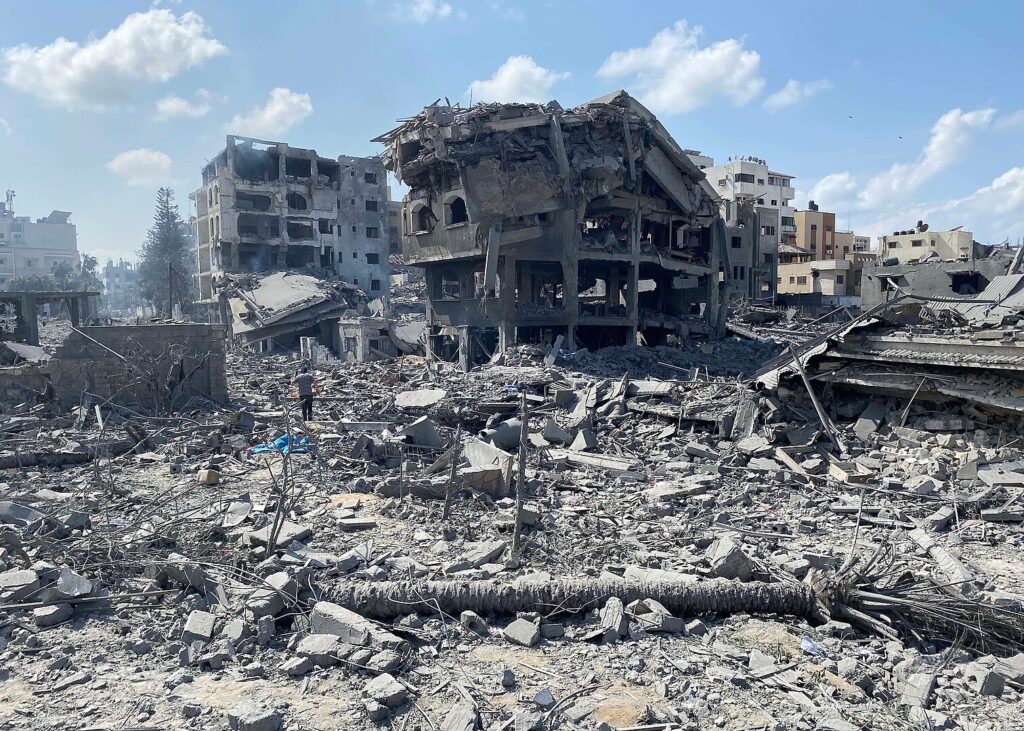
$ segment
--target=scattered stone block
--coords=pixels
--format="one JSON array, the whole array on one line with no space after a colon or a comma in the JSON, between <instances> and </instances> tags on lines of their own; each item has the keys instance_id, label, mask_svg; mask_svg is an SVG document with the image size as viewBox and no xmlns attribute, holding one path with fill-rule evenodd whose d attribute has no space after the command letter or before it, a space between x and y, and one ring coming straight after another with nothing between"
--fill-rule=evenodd
<instances>
[{"instance_id":1,"label":"scattered stone block","mask_svg":"<svg viewBox=\"0 0 1024 731\"><path fill-rule=\"evenodd\" d=\"M440 731L474 731L477 723L477 713L473 706L464 703L453 706L444 719L440 727Z\"/></svg>"},{"instance_id":2,"label":"scattered stone block","mask_svg":"<svg viewBox=\"0 0 1024 731\"><path fill-rule=\"evenodd\" d=\"M402 705L407 697L407 689L387 672L370 680L364 688L364 694L370 699L390 708L395 708Z\"/></svg>"},{"instance_id":3,"label":"scattered stone block","mask_svg":"<svg viewBox=\"0 0 1024 731\"><path fill-rule=\"evenodd\" d=\"M11 602L17 602L30 596L40 588L40 580L37 572L29 569L13 569L0 573L0 600Z\"/></svg>"},{"instance_id":4,"label":"scattered stone block","mask_svg":"<svg viewBox=\"0 0 1024 731\"><path fill-rule=\"evenodd\" d=\"M370 699L364 702L364 708L370 720L376 723L382 722L388 718L390 712L388 708L374 700Z\"/></svg>"},{"instance_id":5,"label":"scattered stone block","mask_svg":"<svg viewBox=\"0 0 1024 731\"><path fill-rule=\"evenodd\" d=\"M69 604L65 603L58 603L37 608L33 610L33 619L37 627L48 627L56 625L71 619L74 613L73 607Z\"/></svg>"},{"instance_id":6,"label":"scattered stone block","mask_svg":"<svg viewBox=\"0 0 1024 731\"><path fill-rule=\"evenodd\" d=\"M699 619L693 619L686 623L684 629L685 627L686 634L694 636L702 636L706 634L708 630L705 624Z\"/></svg>"},{"instance_id":7,"label":"scattered stone block","mask_svg":"<svg viewBox=\"0 0 1024 731\"><path fill-rule=\"evenodd\" d=\"M549 687L543 687L533 697L533 702L537 705L545 710L549 710L554 707L556 702Z\"/></svg>"},{"instance_id":8,"label":"scattered stone block","mask_svg":"<svg viewBox=\"0 0 1024 731\"><path fill-rule=\"evenodd\" d=\"M381 673L390 673L399 669L402 664L402 657L397 653L391 650L382 650L371 657L367 662L365 667L372 672Z\"/></svg>"},{"instance_id":9,"label":"scattered stone block","mask_svg":"<svg viewBox=\"0 0 1024 731\"><path fill-rule=\"evenodd\" d=\"M199 483L201 484L210 486L219 484L220 478L220 474L218 471L211 469L203 469L198 472L197 478Z\"/></svg>"},{"instance_id":10,"label":"scattered stone block","mask_svg":"<svg viewBox=\"0 0 1024 731\"><path fill-rule=\"evenodd\" d=\"M925 708L929 708L931 695L936 683L936 676L931 673L913 673L905 680L901 701L903 705Z\"/></svg>"},{"instance_id":11,"label":"scattered stone block","mask_svg":"<svg viewBox=\"0 0 1024 731\"><path fill-rule=\"evenodd\" d=\"M683 631L684 625L682 619L674 616L662 604L652 599L645 599L632 602L627 607L627 612L636 619L641 628L649 632L656 632L679 633Z\"/></svg>"},{"instance_id":12,"label":"scattered stone block","mask_svg":"<svg viewBox=\"0 0 1024 731\"><path fill-rule=\"evenodd\" d=\"M754 566L751 560L731 538L726 537L720 539L713 544L709 550L708 556L713 574L719 577L729 579L738 579L742 581L748 581L753 574Z\"/></svg>"},{"instance_id":13,"label":"scattered stone block","mask_svg":"<svg viewBox=\"0 0 1024 731\"><path fill-rule=\"evenodd\" d=\"M197 641L207 642L212 638L216 619L215 615L201 610L194 610L189 616L186 622L182 635L182 641L188 644Z\"/></svg>"},{"instance_id":14,"label":"scattered stone block","mask_svg":"<svg viewBox=\"0 0 1024 731\"><path fill-rule=\"evenodd\" d=\"M575 438L568 449L575 451L588 451L597 449L598 445L598 441L596 436L593 431L588 428L581 428L577 433Z\"/></svg>"},{"instance_id":15,"label":"scattered stone block","mask_svg":"<svg viewBox=\"0 0 1024 731\"><path fill-rule=\"evenodd\" d=\"M307 658L313 663L322 667L329 667L338 663L338 655L341 650L342 643L338 636L330 634L313 633L301 639L295 649L296 655Z\"/></svg>"},{"instance_id":16,"label":"scattered stone block","mask_svg":"<svg viewBox=\"0 0 1024 731\"><path fill-rule=\"evenodd\" d=\"M281 666L281 670L286 674L293 677L301 676L311 671L314 666L314 662L309 657L295 657L287 660Z\"/></svg>"},{"instance_id":17,"label":"scattered stone block","mask_svg":"<svg viewBox=\"0 0 1024 731\"><path fill-rule=\"evenodd\" d=\"M564 625L560 623L540 623L540 629L541 637L545 639L559 639L564 637L565 631Z\"/></svg>"},{"instance_id":18,"label":"scattered stone block","mask_svg":"<svg viewBox=\"0 0 1024 731\"><path fill-rule=\"evenodd\" d=\"M629 629L629 624L622 601L616 597L610 597L600 611L601 627L605 630L604 641L615 641L627 634Z\"/></svg>"},{"instance_id":19,"label":"scattered stone block","mask_svg":"<svg viewBox=\"0 0 1024 731\"><path fill-rule=\"evenodd\" d=\"M360 615L336 604L322 601L316 603L311 614L311 626L314 633L330 634L339 637L343 642L360 646L371 645L375 647L390 649L400 652L408 648L408 643L401 638L377 626Z\"/></svg>"},{"instance_id":20,"label":"scattered stone block","mask_svg":"<svg viewBox=\"0 0 1024 731\"><path fill-rule=\"evenodd\" d=\"M505 637L511 642L526 647L533 647L540 639L540 631L536 623L523 619L516 619L505 628L503 632Z\"/></svg>"},{"instance_id":21,"label":"scattered stone block","mask_svg":"<svg viewBox=\"0 0 1024 731\"><path fill-rule=\"evenodd\" d=\"M228 711L229 725L232 731L280 731L282 723L281 715L260 703L249 701L244 701Z\"/></svg>"}]
</instances>

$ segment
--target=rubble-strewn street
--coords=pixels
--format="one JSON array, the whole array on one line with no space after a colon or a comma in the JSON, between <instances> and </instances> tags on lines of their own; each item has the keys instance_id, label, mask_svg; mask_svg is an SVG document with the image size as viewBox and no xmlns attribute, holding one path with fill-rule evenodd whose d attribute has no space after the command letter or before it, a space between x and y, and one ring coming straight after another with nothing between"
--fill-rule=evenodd
<instances>
[{"instance_id":1,"label":"rubble-strewn street","mask_svg":"<svg viewBox=\"0 0 1024 731\"><path fill-rule=\"evenodd\" d=\"M1024 98L1017 71L1024 4L845 3L731 4L428 0L260 4L38 0L4 4L0 35L0 371L0 731L1024 731Z\"/></svg>"},{"instance_id":2,"label":"rubble-strewn street","mask_svg":"<svg viewBox=\"0 0 1024 731\"><path fill-rule=\"evenodd\" d=\"M1024 665L1019 556L1022 536L1019 418L964 401L842 391L837 380L814 404L798 374L759 391L746 380L778 351L755 341L732 338L687 349L620 348L576 355L523 346L469 373L414 357L320 369L315 419L302 424L288 386L300 363L296 357L228 353L229 404L192 399L180 413L146 417L116 408L72 414L54 404L8 403L4 459L0 719L3 728L464 729L698 729L1012 728L1020 723Z\"/></svg>"}]
</instances>

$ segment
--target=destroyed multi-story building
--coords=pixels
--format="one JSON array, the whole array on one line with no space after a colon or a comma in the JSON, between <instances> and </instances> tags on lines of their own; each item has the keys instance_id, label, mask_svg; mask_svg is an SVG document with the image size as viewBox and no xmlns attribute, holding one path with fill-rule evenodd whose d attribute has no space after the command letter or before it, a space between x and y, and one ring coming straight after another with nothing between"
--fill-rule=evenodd
<instances>
[{"instance_id":1,"label":"destroyed multi-story building","mask_svg":"<svg viewBox=\"0 0 1024 731\"><path fill-rule=\"evenodd\" d=\"M470 364L517 343L562 343L567 349L636 343L661 344L670 336L719 335L724 329L723 292L732 274L726 228L719 200L699 169L651 113L624 91L619 91L567 111L557 104L482 104L469 108L435 104L376 140L385 144L384 163L410 189L403 201L404 261L422 267L426 273L429 345L432 353Z\"/></svg>"},{"instance_id":2,"label":"destroyed multi-story building","mask_svg":"<svg viewBox=\"0 0 1024 731\"><path fill-rule=\"evenodd\" d=\"M121 259L115 264L112 259L108 259L102 271L103 292L100 303L107 309L117 311L126 311L142 303L138 290L138 277L139 271L134 262Z\"/></svg>"},{"instance_id":3,"label":"destroyed multi-story building","mask_svg":"<svg viewBox=\"0 0 1024 731\"><path fill-rule=\"evenodd\" d=\"M324 159L313 150L294 147L285 143L228 135L225 147L202 169L203 187L191 195L196 207L197 284L202 302L215 305L218 280L224 275L312 267L338 276L365 291L370 298L388 299L389 287L388 232L386 173L380 159L345 156Z\"/></svg>"}]
</instances>

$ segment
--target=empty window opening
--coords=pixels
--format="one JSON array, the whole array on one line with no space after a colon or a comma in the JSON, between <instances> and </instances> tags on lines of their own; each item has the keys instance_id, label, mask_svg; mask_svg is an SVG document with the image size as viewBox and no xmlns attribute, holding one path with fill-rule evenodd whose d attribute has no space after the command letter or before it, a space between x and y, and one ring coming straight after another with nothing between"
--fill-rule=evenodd
<instances>
[{"instance_id":1,"label":"empty window opening","mask_svg":"<svg viewBox=\"0 0 1024 731\"><path fill-rule=\"evenodd\" d=\"M233 159L234 172L238 177L255 182L266 182L279 180L279 158L275 147L273 152L268 146L250 142L235 145Z\"/></svg>"},{"instance_id":2,"label":"empty window opening","mask_svg":"<svg viewBox=\"0 0 1024 731\"><path fill-rule=\"evenodd\" d=\"M340 182L340 165L327 161L318 160L317 164L318 182L323 185L332 185Z\"/></svg>"},{"instance_id":3,"label":"empty window opening","mask_svg":"<svg viewBox=\"0 0 1024 731\"><path fill-rule=\"evenodd\" d=\"M377 184L377 175L374 173L368 172L364 174L364 182L370 184Z\"/></svg>"},{"instance_id":4,"label":"empty window opening","mask_svg":"<svg viewBox=\"0 0 1024 731\"><path fill-rule=\"evenodd\" d=\"M318 219L318 224L319 232L323 234L332 234L332 227L330 219L324 219L320 218L322 219Z\"/></svg>"},{"instance_id":5,"label":"empty window opening","mask_svg":"<svg viewBox=\"0 0 1024 731\"><path fill-rule=\"evenodd\" d=\"M242 192L237 192L235 198L235 207L241 211L266 211L270 210L271 204L271 199L269 195L254 194Z\"/></svg>"},{"instance_id":6,"label":"empty window opening","mask_svg":"<svg viewBox=\"0 0 1024 731\"><path fill-rule=\"evenodd\" d=\"M465 201L460 197L455 197L446 205L448 216L448 223L451 225L468 222L468 215Z\"/></svg>"},{"instance_id":7,"label":"empty window opening","mask_svg":"<svg viewBox=\"0 0 1024 731\"><path fill-rule=\"evenodd\" d=\"M375 253L368 253L365 257L367 264L379 264L379 254Z\"/></svg>"},{"instance_id":8,"label":"empty window opening","mask_svg":"<svg viewBox=\"0 0 1024 731\"><path fill-rule=\"evenodd\" d=\"M372 279L371 282L371 288L370 286L371 291L380 291L381 287L381 283L379 279Z\"/></svg>"},{"instance_id":9,"label":"empty window opening","mask_svg":"<svg viewBox=\"0 0 1024 731\"><path fill-rule=\"evenodd\" d=\"M375 200L365 200L365 210L367 211L374 212L378 211L378 202Z\"/></svg>"},{"instance_id":10,"label":"empty window opening","mask_svg":"<svg viewBox=\"0 0 1024 731\"><path fill-rule=\"evenodd\" d=\"M308 202L304 196L296 192L290 192L287 196L287 202L289 209L303 211L308 209Z\"/></svg>"},{"instance_id":11,"label":"empty window opening","mask_svg":"<svg viewBox=\"0 0 1024 731\"><path fill-rule=\"evenodd\" d=\"M368 238L375 239L380 237L380 229L377 227L366 227L366 237Z\"/></svg>"},{"instance_id":12,"label":"empty window opening","mask_svg":"<svg viewBox=\"0 0 1024 731\"><path fill-rule=\"evenodd\" d=\"M311 160L307 158L286 157L285 168L285 173L287 177L294 178L305 178L307 179L311 177Z\"/></svg>"},{"instance_id":13,"label":"empty window opening","mask_svg":"<svg viewBox=\"0 0 1024 731\"><path fill-rule=\"evenodd\" d=\"M731 249L738 249L742 248L742 237L738 236L731 236Z\"/></svg>"},{"instance_id":14,"label":"empty window opening","mask_svg":"<svg viewBox=\"0 0 1024 731\"><path fill-rule=\"evenodd\" d=\"M237 219L237 233L241 237L275 238L280 236L280 220L277 216L269 215L261 215L253 213L239 213Z\"/></svg>"},{"instance_id":15,"label":"empty window opening","mask_svg":"<svg viewBox=\"0 0 1024 731\"><path fill-rule=\"evenodd\" d=\"M315 247L309 246L298 246L296 247L288 247L286 257L286 266L291 267L301 267L314 264L319 254L319 250Z\"/></svg>"},{"instance_id":16,"label":"empty window opening","mask_svg":"<svg viewBox=\"0 0 1024 731\"><path fill-rule=\"evenodd\" d=\"M312 224L306 221L299 221L289 220L287 224L287 231L289 239L296 240L310 240L314 239L314 232Z\"/></svg>"},{"instance_id":17,"label":"empty window opening","mask_svg":"<svg viewBox=\"0 0 1024 731\"><path fill-rule=\"evenodd\" d=\"M427 206L421 206L415 210L414 215L413 228L415 233L431 232L433 225L435 218L431 209Z\"/></svg>"},{"instance_id":18,"label":"empty window opening","mask_svg":"<svg viewBox=\"0 0 1024 731\"><path fill-rule=\"evenodd\" d=\"M456 301L461 299L461 283L456 273L451 270L444 270L437 281L436 298L442 300Z\"/></svg>"}]
</instances>

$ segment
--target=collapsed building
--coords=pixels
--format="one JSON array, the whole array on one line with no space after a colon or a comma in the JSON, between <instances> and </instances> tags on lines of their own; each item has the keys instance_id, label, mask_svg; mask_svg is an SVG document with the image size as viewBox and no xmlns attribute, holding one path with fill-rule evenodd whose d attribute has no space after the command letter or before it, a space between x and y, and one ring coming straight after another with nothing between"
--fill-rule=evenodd
<instances>
[{"instance_id":1,"label":"collapsed building","mask_svg":"<svg viewBox=\"0 0 1024 731\"><path fill-rule=\"evenodd\" d=\"M191 196L196 206L197 283L201 302L211 306L213 316L219 316L218 289L225 275L307 268L338 276L366 292L372 298L387 299L390 269L388 258L388 200L385 170L379 159L341 156L335 159L320 157L315 150L293 147L285 143L228 135L226 145L202 171L203 186Z\"/></svg>"},{"instance_id":2,"label":"collapsed building","mask_svg":"<svg viewBox=\"0 0 1024 731\"><path fill-rule=\"evenodd\" d=\"M796 350L785 353L766 364L755 376L761 384L774 389L782 377L803 374L812 381L848 391L894 396L939 404L935 419L938 423L954 404L966 404L967 412L985 421L978 408L999 414L1024 415L1024 347L1020 335L1024 314L1024 274L995 275L994 279L974 297L944 298L902 292L866 311L846 324L800 344ZM963 420L954 419L957 429Z\"/></svg>"},{"instance_id":3,"label":"collapsed building","mask_svg":"<svg viewBox=\"0 0 1024 731\"><path fill-rule=\"evenodd\" d=\"M704 175L652 114L624 91L618 91L568 111L557 104L480 104L468 109L436 103L375 140L386 145L384 164L410 189L403 201L403 261L423 268L426 274L428 338L431 353L470 366L516 343L560 343L569 349L638 343L661 344L670 337L716 336L724 332L723 290L732 277L726 227L719 212L720 202ZM738 238L749 244L757 235Z\"/></svg>"},{"instance_id":4,"label":"collapsed building","mask_svg":"<svg viewBox=\"0 0 1024 731\"><path fill-rule=\"evenodd\" d=\"M296 347L303 338L314 338L318 345L346 360L390 357L398 351L388 335L390 278L388 192L385 169L379 159L341 156L335 159L321 157L313 150L294 147L284 143L228 135L225 148L203 169L203 187L192 195L197 213L195 223L200 303L206 305L212 321L226 324L230 338L266 353L278 346Z\"/></svg>"},{"instance_id":5,"label":"collapsed building","mask_svg":"<svg viewBox=\"0 0 1024 731\"><path fill-rule=\"evenodd\" d=\"M865 267L862 282L862 308L866 310L904 294L937 297L970 297L982 292L997 277L1010 273L1016 258L1022 251L972 242L970 257L944 258L931 249L918 259L909 260L887 257Z\"/></svg>"}]
</instances>

